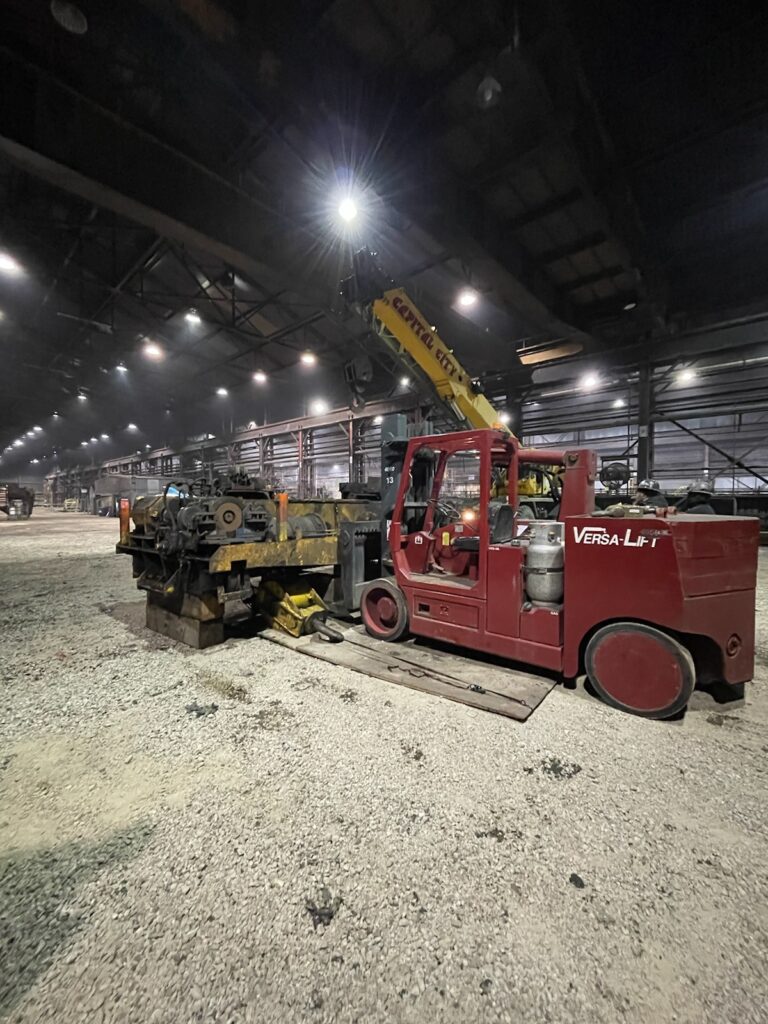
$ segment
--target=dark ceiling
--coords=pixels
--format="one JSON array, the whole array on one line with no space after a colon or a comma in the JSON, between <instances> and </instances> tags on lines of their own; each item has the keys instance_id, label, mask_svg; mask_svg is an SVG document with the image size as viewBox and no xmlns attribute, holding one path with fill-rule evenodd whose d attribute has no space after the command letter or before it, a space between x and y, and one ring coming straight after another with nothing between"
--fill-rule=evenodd
<instances>
[{"instance_id":1,"label":"dark ceiling","mask_svg":"<svg viewBox=\"0 0 768 1024\"><path fill-rule=\"evenodd\" d=\"M533 370L529 359L583 352L595 360L636 363L643 353L673 351L677 339L706 328L711 349L730 343L712 327L764 316L767 302L768 154L768 11L763 3L580 2L576 0L284 0L279 5L227 0L137 0L133 4L78 0L88 31L67 32L51 12L72 16L71 5L40 0L6 0L0 13L0 248L20 262L23 274L1 276L0 448L39 424L45 430L22 450L48 456L106 432L122 451L128 422L139 424L142 443L161 444L240 423L301 415L315 396L346 405L343 364L364 350L375 363L370 395L383 396L397 387L391 361L338 306L335 287L355 244L369 244L408 287L472 371L486 375L492 390L511 395L531 385L532 374L573 375L568 360ZM336 196L353 180L366 214L355 236L342 236L333 221ZM456 291L468 281L482 291L483 301L466 317L454 307ZM155 363L142 354L147 338L161 346L165 358ZM306 349L317 353L318 366L309 370L298 361ZM270 375L266 386L251 380L258 368Z\"/></svg>"}]
</instances>

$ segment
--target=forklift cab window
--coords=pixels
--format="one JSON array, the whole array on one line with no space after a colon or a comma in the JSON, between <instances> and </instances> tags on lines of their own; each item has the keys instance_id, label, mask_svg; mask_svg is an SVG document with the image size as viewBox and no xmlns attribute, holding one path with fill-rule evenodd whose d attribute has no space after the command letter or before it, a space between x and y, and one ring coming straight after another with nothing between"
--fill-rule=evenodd
<instances>
[{"instance_id":1,"label":"forklift cab window","mask_svg":"<svg viewBox=\"0 0 768 1024\"><path fill-rule=\"evenodd\" d=\"M453 523L470 525L478 520L480 509L480 454L475 451L464 451L451 454L446 459L439 492L435 497L435 510L433 526L437 527Z\"/></svg>"}]
</instances>

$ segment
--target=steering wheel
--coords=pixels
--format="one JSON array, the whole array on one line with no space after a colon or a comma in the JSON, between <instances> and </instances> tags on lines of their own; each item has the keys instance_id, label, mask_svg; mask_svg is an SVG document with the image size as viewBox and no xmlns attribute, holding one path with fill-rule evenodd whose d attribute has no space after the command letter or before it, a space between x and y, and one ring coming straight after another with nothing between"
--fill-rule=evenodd
<instances>
[{"instance_id":1,"label":"steering wheel","mask_svg":"<svg viewBox=\"0 0 768 1024\"><path fill-rule=\"evenodd\" d=\"M451 502L443 500L438 500L435 505L435 511L442 519L448 522L455 520L457 521L461 519L461 510Z\"/></svg>"}]
</instances>

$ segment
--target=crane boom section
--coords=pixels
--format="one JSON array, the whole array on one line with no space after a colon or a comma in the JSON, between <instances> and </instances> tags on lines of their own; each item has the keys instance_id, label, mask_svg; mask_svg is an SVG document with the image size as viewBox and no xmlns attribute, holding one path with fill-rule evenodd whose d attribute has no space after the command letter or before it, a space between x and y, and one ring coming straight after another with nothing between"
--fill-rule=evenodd
<instances>
[{"instance_id":1,"label":"crane boom section","mask_svg":"<svg viewBox=\"0 0 768 1024\"><path fill-rule=\"evenodd\" d=\"M440 398L448 404L456 417L473 428L492 428L511 435L509 428L499 420L498 412L481 392L475 390L471 379L456 357L421 313L403 289L396 288L387 291L372 303L372 314L378 335L401 357L404 352L427 377Z\"/></svg>"}]
</instances>

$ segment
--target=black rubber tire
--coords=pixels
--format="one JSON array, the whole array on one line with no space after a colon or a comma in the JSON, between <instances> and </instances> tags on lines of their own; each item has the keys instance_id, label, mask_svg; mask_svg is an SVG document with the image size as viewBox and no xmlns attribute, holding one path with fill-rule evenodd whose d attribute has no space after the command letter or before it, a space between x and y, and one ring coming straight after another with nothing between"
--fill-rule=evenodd
<instances>
[{"instance_id":1,"label":"black rubber tire","mask_svg":"<svg viewBox=\"0 0 768 1024\"><path fill-rule=\"evenodd\" d=\"M406 600L401 590L393 580L380 578L367 583L361 593L360 604L361 616L367 632L372 637L389 642L394 642L403 638L408 633L409 619ZM385 609L388 614L383 617L380 609Z\"/></svg>"},{"instance_id":2,"label":"black rubber tire","mask_svg":"<svg viewBox=\"0 0 768 1024\"><path fill-rule=\"evenodd\" d=\"M604 626L597 630L588 643L585 654L585 666L588 677L596 692L605 703L615 708L644 718L660 720L674 716L685 708L696 685L696 672L692 655L679 641L661 630L642 623L628 622L616 622ZM663 700L655 707L641 707L641 691L638 687L638 704L633 706L630 700L624 701L612 694L607 679L600 680L600 672L596 664L601 647L608 638L627 633L634 634L654 642L662 653L670 656L679 673L679 681L675 692L670 692L668 701ZM621 681L626 685L627 681L626 675Z\"/></svg>"}]
</instances>

